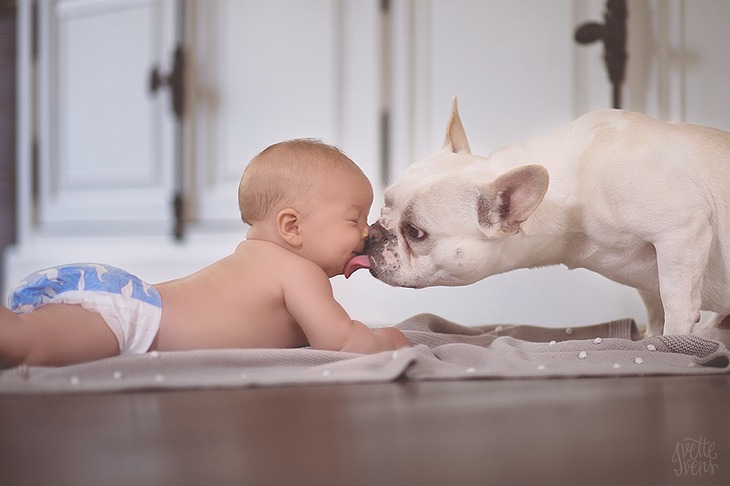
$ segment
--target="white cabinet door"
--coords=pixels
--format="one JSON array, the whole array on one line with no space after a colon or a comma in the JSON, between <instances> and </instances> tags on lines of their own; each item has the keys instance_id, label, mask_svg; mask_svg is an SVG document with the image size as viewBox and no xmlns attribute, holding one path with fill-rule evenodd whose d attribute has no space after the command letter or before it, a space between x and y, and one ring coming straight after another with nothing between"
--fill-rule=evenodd
<instances>
[{"instance_id":1,"label":"white cabinet door","mask_svg":"<svg viewBox=\"0 0 730 486\"><path fill-rule=\"evenodd\" d=\"M171 60L175 41L175 2L170 0L44 0L38 3L38 46L37 69L38 108L37 227L46 234L110 231L110 227L139 230L145 223L150 227L170 226L173 168L173 122L167 92L157 96L149 91L150 68L159 64L166 71Z\"/></svg>"},{"instance_id":2,"label":"white cabinet door","mask_svg":"<svg viewBox=\"0 0 730 486\"><path fill-rule=\"evenodd\" d=\"M725 130L730 131L730 44L730 30L727 25L730 18L730 2L716 1L690 2L674 2L672 10L669 14L682 29L676 36L677 42L674 47L670 46L668 54L671 68L680 73L673 81L679 94L675 102L679 104L675 111L679 112L684 121L709 125Z\"/></svg>"},{"instance_id":3,"label":"white cabinet door","mask_svg":"<svg viewBox=\"0 0 730 486\"><path fill-rule=\"evenodd\" d=\"M466 0L392 0L392 17L394 32L392 109L394 130L392 159L395 166L391 178L396 179L407 165L441 148L453 96L458 96L462 116L473 153L486 155L496 148L518 141L573 120L574 62L572 0L514 0L507 2L485 2Z\"/></svg>"},{"instance_id":4,"label":"white cabinet door","mask_svg":"<svg viewBox=\"0 0 730 486\"><path fill-rule=\"evenodd\" d=\"M74 260L99 261L123 267L152 282L180 277L230 253L246 233L237 206L237 184L248 161L269 144L292 137L316 137L341 146L375 181L379 180L380 62L380 0L78 0L40 1L41 37L37 77L31 68L31 0L20 0L23 54L22 137L20 162L23 222L21 243L7 252L5 282L8 287L35 269ZM183 180L191 223L182 242L172 240L173 122L167 90L152 96L148 91L150 69L157 65L169 73L174 49L176 8L184 6L187 89ZM34 209L32 190L29 113L34 105L30 84L33 78L40 79L40 188Z\"/></svg>"},{"instance_id":5,"label":"white cabinet door","mask_svg":"<svg viewBox=\"0 0 730 486\"><path fill-rule=\"evenodd\" d=\"M226 222L241 225L237 202L237 184L249 160L270 144L291 138L314 137L338 145L376 179L378 148L379 71L378 0L212 0L197 3L195 13L196 136L194 202L192 206L197 220L204 223Z\"/></svg>"}]
</instances>

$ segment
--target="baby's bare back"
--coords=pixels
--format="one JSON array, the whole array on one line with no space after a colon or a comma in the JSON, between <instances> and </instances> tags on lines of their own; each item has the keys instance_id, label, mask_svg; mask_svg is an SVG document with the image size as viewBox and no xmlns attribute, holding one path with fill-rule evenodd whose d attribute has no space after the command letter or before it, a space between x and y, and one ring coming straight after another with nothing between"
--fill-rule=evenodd
<instances>
[{"instance_id":1,"label":"baby's bare back","mask_svg":"<svg viewBox=\"0 0 730 486\"><path fill-rule=\"evenodd\" d=\"M261 241L243 241L233 254L189 276L155 285L162 298L162 318L159 332L153 348L159 350L175 350L217 348L278 348L303 346L307 344L307 337L286 308L282 284L287 272L287 267L297 256L273 243Z\"/></svg>"}]
</instances>

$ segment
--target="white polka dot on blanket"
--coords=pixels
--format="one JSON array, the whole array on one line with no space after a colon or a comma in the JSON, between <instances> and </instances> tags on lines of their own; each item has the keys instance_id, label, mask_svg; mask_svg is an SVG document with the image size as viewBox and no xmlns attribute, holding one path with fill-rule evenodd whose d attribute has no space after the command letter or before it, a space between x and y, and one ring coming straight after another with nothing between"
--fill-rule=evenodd
<instances>
[{"instance_id":1,"label":"white polka dot on blanket","mask_svg":"<svg viewBox=\"0 0 730 486\"><path fill-rule=\"evenodd\" d=\"M587 357L587 353L585 351L581 351L578 355L579 360L580 359L583 359Z\"/></svg>"},{"instance_id":2,"label":"white polka dot on blanket","mask_svg":"<svg viewBox=\"0 0 730 486\"><path fill-rule=\"evenodd\" d=\"M637 364L643 364L644 362L644 360L640 357L636 357L638 358L635 358L634 362Z\"/></svg>"},{"instance_id":3,"label":"white polka dot on blanket","mask_svg":"<svg viewBox=\"0 0 730 486\"><path fill-rule=\"evenodd\" d=\"M593 344L599 344L603 341L602 340L600 337L596 337L593 342L595 343Z\"/></svg>"}]
</instances>

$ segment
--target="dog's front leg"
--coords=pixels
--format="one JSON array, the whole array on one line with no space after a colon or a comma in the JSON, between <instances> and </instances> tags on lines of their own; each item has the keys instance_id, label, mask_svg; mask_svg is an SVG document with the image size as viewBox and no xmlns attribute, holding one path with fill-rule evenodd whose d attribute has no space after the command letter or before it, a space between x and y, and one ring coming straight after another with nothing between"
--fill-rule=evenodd
<instances>
[{"instance_id":1,"label":"dog's front leg","mask_svg":"<svg viewBox=\"0 0 730 486\"><path fill-rule=\"evenodd\" d=\"M680 234L668 235L665 241L655 243L660 293L664 314L664 334L691 334L694 325L700 320L700 310L702 302L702 288L705 270L708 262L712 239L712 229L708 223L704 225L690 225Z\"/></svg>"},{"instance_id":2,"label":"dog's front leg","mask_svg":"<svg viewBox=\"0 0 730 486\"><path fill-rule=\"evenodd\" d=\"M661 335L664 327L665 316L661 298L656 293L643 290L639 290L639 294L644 302L647 312L648 321L644 337L652 337Z\"/></svg>"}]
</instances>

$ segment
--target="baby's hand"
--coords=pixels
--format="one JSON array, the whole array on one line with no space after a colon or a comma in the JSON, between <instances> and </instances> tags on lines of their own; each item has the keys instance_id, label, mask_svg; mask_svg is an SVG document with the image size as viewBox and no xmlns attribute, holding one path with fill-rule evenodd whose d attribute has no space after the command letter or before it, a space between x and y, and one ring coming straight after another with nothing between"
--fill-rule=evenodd
<instances>
[{"instance_id":1,"label":"baby's hand","mask_svg":"<svg viewBox=\"0 0 730 486\"><path fill-rule=\"evenodd\" d=\"M373 331L374 333L382 335L386 337L392 341L397 349L407 347L411 347L410 343L403 333L399 329L392 327L384 327L380 328L374 328Z\"/></svg>"}]
</instances>

